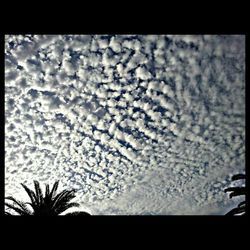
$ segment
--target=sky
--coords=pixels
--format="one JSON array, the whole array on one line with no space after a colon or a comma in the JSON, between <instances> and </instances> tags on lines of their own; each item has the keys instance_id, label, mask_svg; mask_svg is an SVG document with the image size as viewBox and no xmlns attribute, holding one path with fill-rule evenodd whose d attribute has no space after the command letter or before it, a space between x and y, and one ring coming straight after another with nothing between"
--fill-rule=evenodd
<instances>
[{"instance_id":1,"label":"sky","mask_svg":"<svg viewBox=\"0 0 250 250\"><path fill-rule=\"evenodd\" d=\"M5 35L5 194L24 200L29 198L19 183L33 187L33 180L38 180L44 190L46 184L51 184L60 179L59 190L75 188L77 190L75 201L81 204L80 210L84 210L97 215L221 215L237 204L242 198L231 199L222 191L227 187L242 184L241 182L231 182L232 175L245 172L245 35Z\"/></svg>"}]
</instances>

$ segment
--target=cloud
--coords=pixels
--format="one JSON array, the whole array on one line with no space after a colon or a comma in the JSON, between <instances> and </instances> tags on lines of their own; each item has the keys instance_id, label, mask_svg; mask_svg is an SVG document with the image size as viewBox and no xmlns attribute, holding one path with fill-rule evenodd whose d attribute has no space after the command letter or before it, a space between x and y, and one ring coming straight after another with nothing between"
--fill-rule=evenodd
<instances>
[{"instance_id":1,"label":"cloud","mask_svg":"<svg viewBox=\"0 0 250 250\"><path fill-rule=\"evenodd\" d=\"M142 67L138 67L135 72L136 72L136 76L140 79L145 80L147 80L151 78L151 76L150 72L146 70L146 69Z\"/></svg>"},{"instance_id":2,"label":"cloud","mask_svg":"<svg viewBox=\"0 0 250 250\"><path fill-rule=\"evenodd\" d=\"M5 184L6 195L23 195L17 183L23 182L31 186L34 178L45 183L60 179L63 188L77 188L78 194L77 201L82 202L84 207L98 214L212 214L221 213L233 204L222 191L229 183L231 173L244 171L245 135L245 81L244 76L245 40L244 36L152 35L30 35L5 35L5 138L6 164Z\"/></svg>"},{"instance_id":3,"label":"cloud","mask_svg":"<svg viewBox=\"0 0 250 250\"><path fill-rule=\"evenodd\" d=\"M114 37L112 37L110 41L109 46L113 51L117 53L121 52L122 47L120 42L119 39L118 39Z\"/></svg>"}]
</instances>

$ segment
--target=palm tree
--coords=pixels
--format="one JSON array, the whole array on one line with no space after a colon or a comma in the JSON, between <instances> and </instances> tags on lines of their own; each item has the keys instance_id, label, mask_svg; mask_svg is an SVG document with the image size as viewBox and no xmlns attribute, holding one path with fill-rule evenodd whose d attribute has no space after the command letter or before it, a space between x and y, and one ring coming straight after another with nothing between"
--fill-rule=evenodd
<instances>
[{"instance_id":1,"label":"palm tree","mask_svg":"<svg viewBox=\"0 0 250 250\"><path fill-rule=\"evenodd\" d=\"M243 195L246 195L246 187L230 187L226 189L225 188L224 192L231 192L229 196L231 200L232 197ZM234 215L238 214L245 215L246 213L246 201L242 201L244 202L240 202L236 208L234 208L227 213L226 215ZM232 181L234 181L242 179L246 179L246 175L244 174L237 174L232 177Z\"/></svg>"},{"instance_id":2,"label":"palm tree","mask_svg":"<svg viewBox=\"0 0 250 250\"><path fill-rule=\"evenodd\" d=\"M49 187L47 183L45 191L45 195L44 197L38 181L34 181L35 191L30 190L25 184L21 184L29 196L31 202L22 202L10 196L5 199L12 201L14 204L5 203L6 206L21 215L50 216L55 216L59 215L63 212L72 207L79 207L79 204L74 202L70 202L75 196L75 190L65 190L57 194L56 193L58 187L59 181L55 182L50 192ZM65 214L67 215L78 215L75 213L84 213L84 215L91 215L85 212L76 212L72 213ZM10 213L5 211L5 215L13 215ZM29 205L32 207L33 211L29 209L27 205Z\"/></svg>"}]
</instances>

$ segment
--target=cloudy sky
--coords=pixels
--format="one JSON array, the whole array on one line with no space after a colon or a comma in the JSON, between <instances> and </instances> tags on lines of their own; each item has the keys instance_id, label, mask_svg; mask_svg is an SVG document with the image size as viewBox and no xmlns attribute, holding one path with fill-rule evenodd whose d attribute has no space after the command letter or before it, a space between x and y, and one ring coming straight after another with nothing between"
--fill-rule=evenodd
<instances>
[{"instance_id":1,"label":"cloudy sky","mask_svg":"<svg viewBox=\"0 0 250 250\"><path fill-rule=\"evenodd\" d=\"M239 199L230 200L222 190L231 185L231 175L245 171L245 37L241 35L5 35L5 193L24 200L28 200L26 193L22 190L20 182L33 187L33 180L38 180L43 188L46 183L51 184L60 179L59 191L65 188L77 188L76 201L82 204L80 209L99 215L146 215L150 214L165 215L206 215L223 214L237 203Z\"/></svg>"}]
</instances>

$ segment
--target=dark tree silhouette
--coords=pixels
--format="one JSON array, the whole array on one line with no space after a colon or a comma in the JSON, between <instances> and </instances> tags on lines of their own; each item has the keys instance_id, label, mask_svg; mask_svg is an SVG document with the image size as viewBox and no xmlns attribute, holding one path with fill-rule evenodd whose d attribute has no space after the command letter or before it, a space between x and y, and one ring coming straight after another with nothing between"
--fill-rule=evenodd
<instances>
[{"instance_id":1,"label":"dark tree silhouette","mask_svg":"<svg viewBox=\"0 0 250 250\"><path fill-rule=\"evenodd\" d=\"M42 216L55 216L59 215L63 212L72 207L79 207L79 204L74 202L70 202L75 196L75 190L65 190L57 194L56 193L58 187L59 181L56 181L50 191L48 183L46 186L45 193L44 197L38 181L34 181L35 191L30 190L25 184L21 184L29 196L31 202L23 202L19 201L11 196L6 198L14 203L4 203L8 208L13 210L20 215L24 215L25 216L29 215ZM84 213L86 215L91 215L85 212L75 212L69 213L64 215L83 215L80 213ZM5 211L5 215L13 215L10 213ZM29 204L32 208L32 211L28 207Z\"/></svg>"},{"instance_id":2,"label":"dark tree silhouette","mask_svg":"<svg viewBox=\"0 0 250 250\"><path fill-rule=\"evenodd\" d=\"M66 214L66 216L68 215L72 216L70 215L77 216L90 216L90 214L85 212L77 211L78 212L74 212Z\"/></svg>"},{"instance_id":3,"label":"dark tree silhouette","mask_svg":"<svg viewBox=\"0 0 250 250\"><path fill-rule=\"evenodd\" d=\"M233 197L242 195L246 195L246 187L230 187L226 189L225 188L224 192L231 192L229 195L230 199ZM228 215L235 215L240 214L245 215L246 213L246 201L242 201L244 202L240 202L236 208L234 208L227 213L225 214ZM232 177L232 181L234 181L242 179L246 179L246 175L244 174L237 174Z\"/></svg>"}]
</instances>

